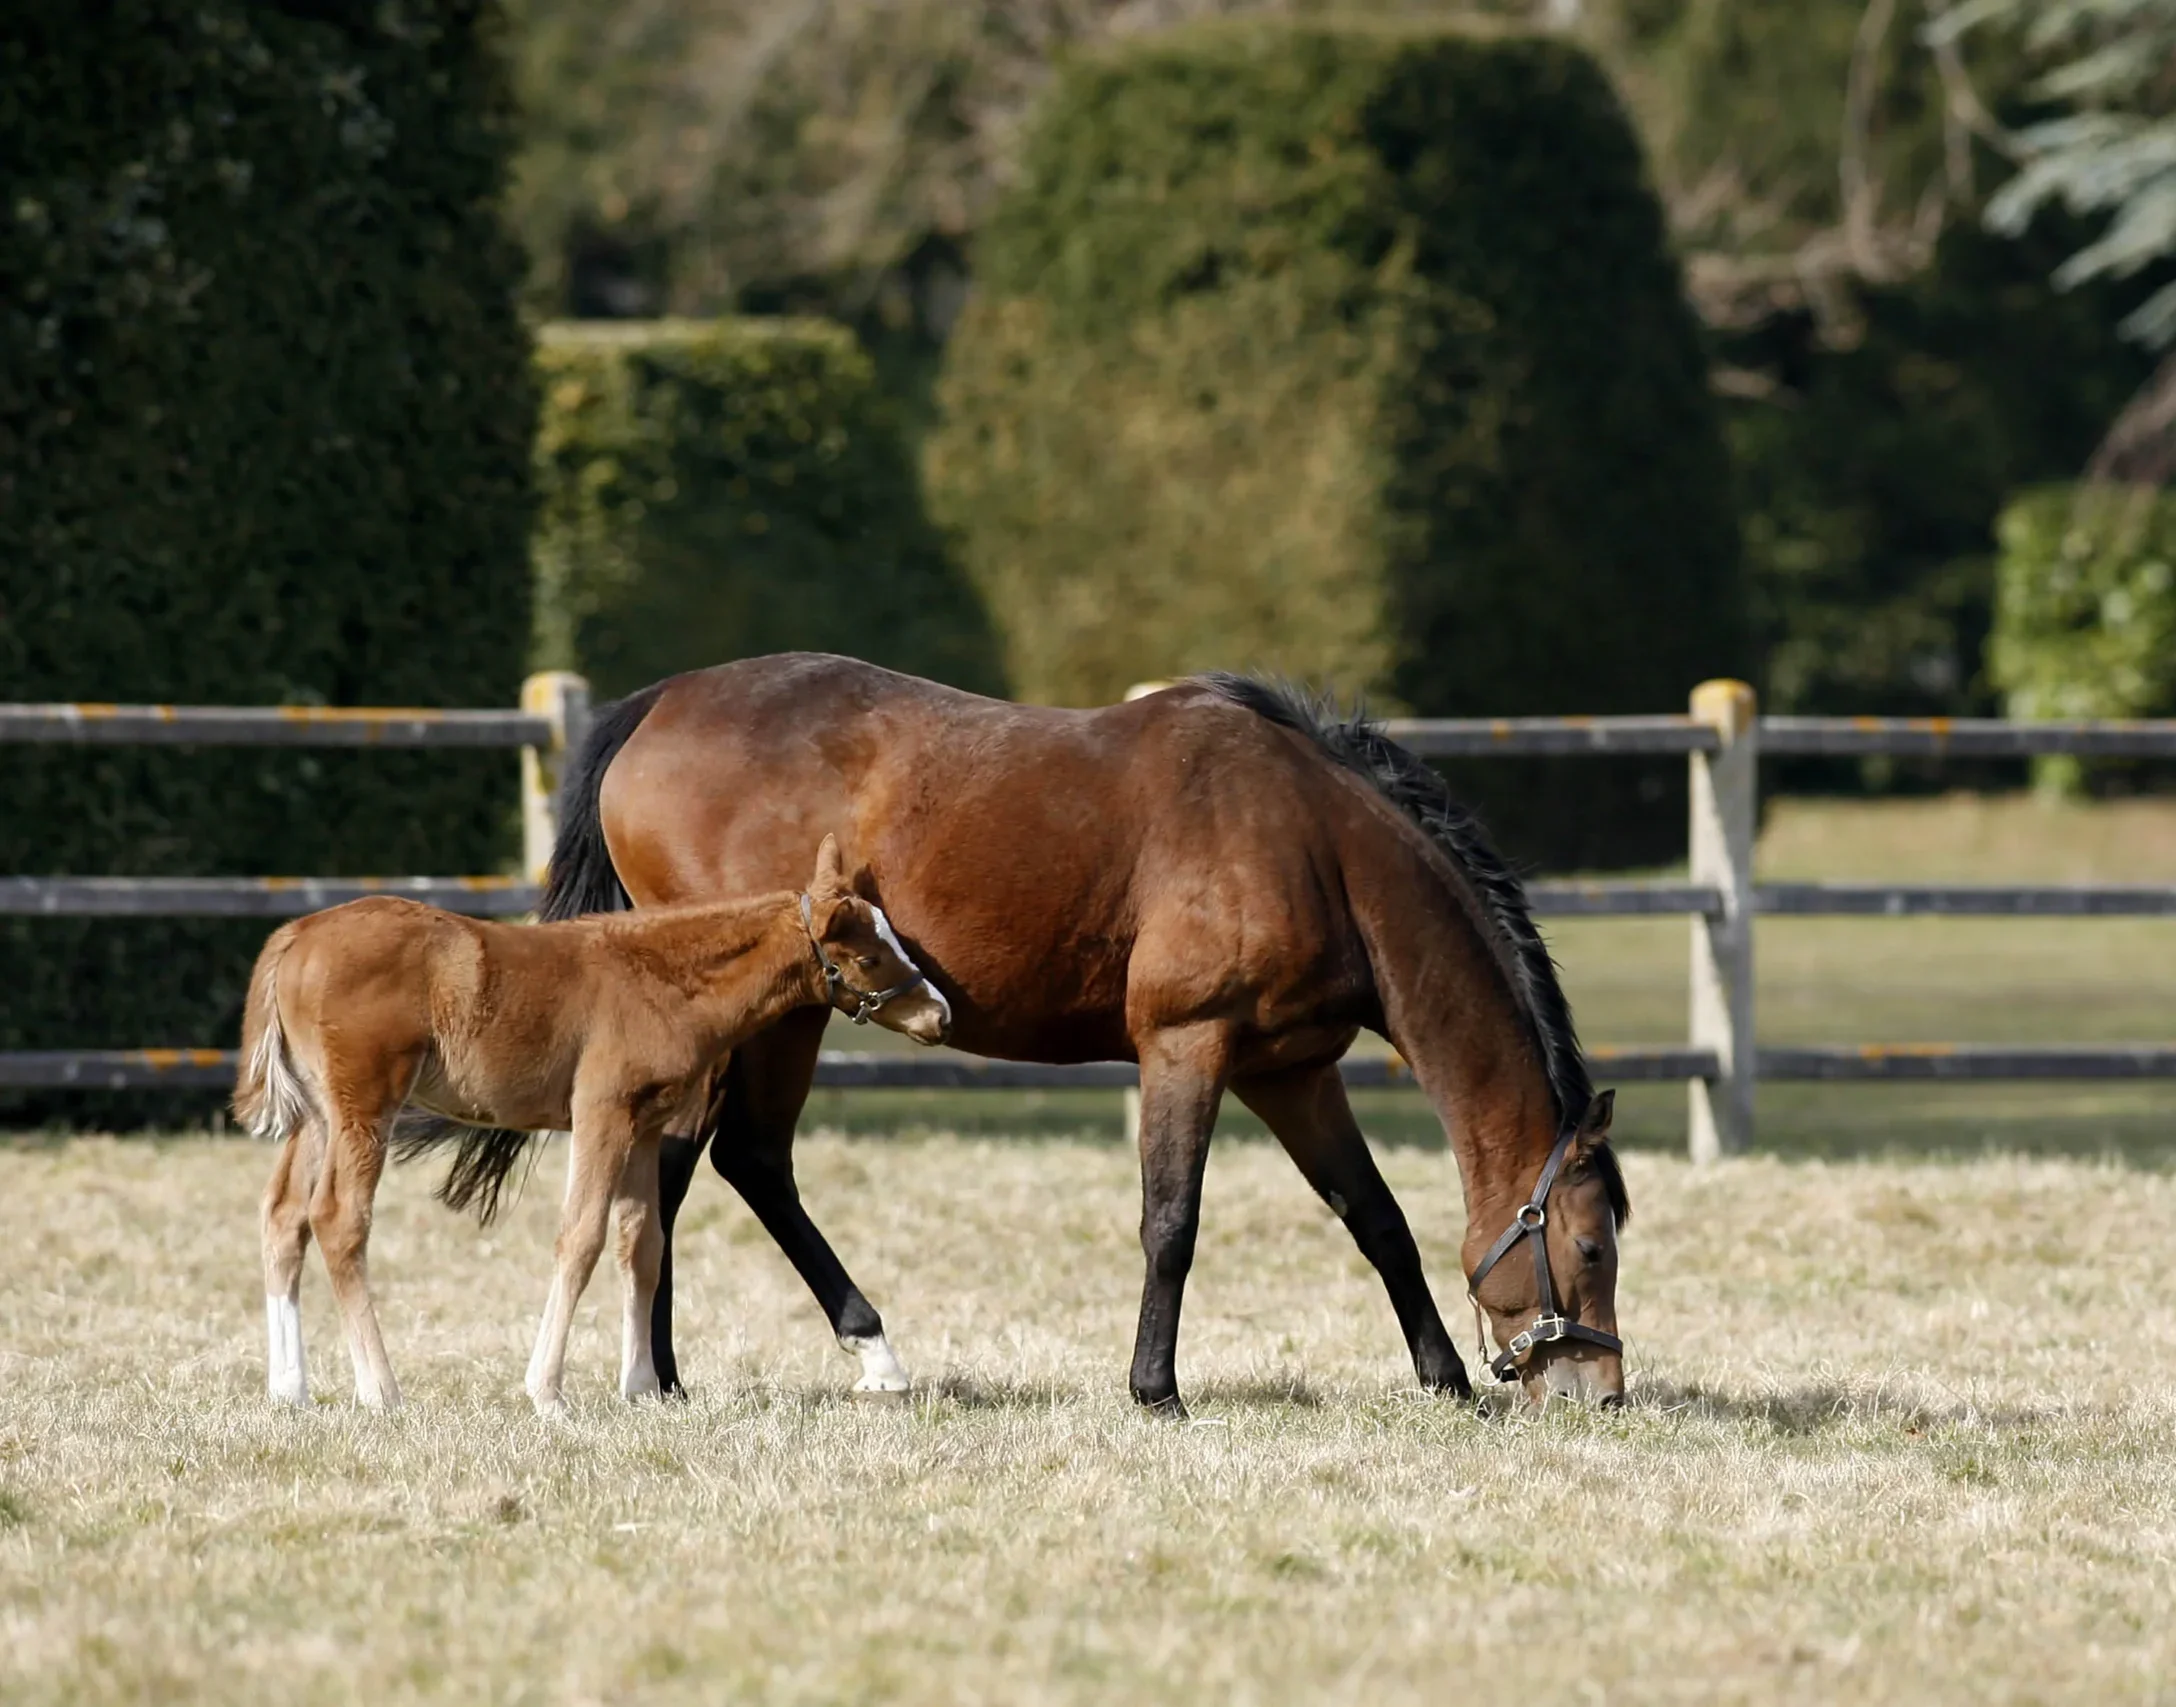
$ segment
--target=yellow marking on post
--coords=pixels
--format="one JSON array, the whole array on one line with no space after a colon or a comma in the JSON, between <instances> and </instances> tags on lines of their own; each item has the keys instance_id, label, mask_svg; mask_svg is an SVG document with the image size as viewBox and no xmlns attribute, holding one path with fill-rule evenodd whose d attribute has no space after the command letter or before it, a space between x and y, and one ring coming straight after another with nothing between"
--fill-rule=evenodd
<instances>
[{"instance_id":1,"label":"yellow marking on post","mask_svg":"<svg viewBox=\"0 0 2176 1707\"><path fill-rule=\"evenodd\" d=\"M502 876L464 876L452 880L465 890L476 893L502 892L513 887L514 879Z\"/></svg>"},{"instance_id":2,"label":"yellow marking on post","mask_svg":"<svg viewBox=\"0 0 2176 1707\"><path fill-rule=\"evenodd\" d=\"M1894 1058L1911 1058L1934 1059L1954 1056L1957 1045L1942 1043L1870 1044L1860 1046L1858 1052L1862 1059L1872 1061Z\"/></svg>"},{"instance_id":3,"label":"yellow marking on post","mask_svg":"<svg viewBox=\"0 0 2176 1707\"><path fill-rule=\"evenodd\" d=\"M176 1049L147 1049L141 1052L143 1061L151 1070L162 1072L180 1064L183 1058L183 1052Z\"/></svg>"},{"instance_id":4,"label":"yellow marking on post","mask_svg":"<svg viewBox=\"0 0 2176 1707\"><path fill-rule=\"evenodd\" d=\"M304 887L309 880L290 877L267 877L260 880L267 892L282 893Z\"/></svg>"},{"instance_id":5,"label":"yellow marking on post","mask_svg":"<svg viewBox=\"0 0 2176 1707\"><path fill-rule=\"evenodd\" d=\"M1504 740L1510 738L1514 732L1510 720L1498 718L1490 720L1489 728L1493 739Z\"/></svg>"},{"instance_id":6,"label":"yellow marking on post","mask_svg":"<svg viewBox=\"0 0 2176 1707\"><path fill-rule=\"evenodd\" d=\"M68 709L75 716L86 719L101 719L117 716L122 708L117 704L102 702L83 702L72 705Z\"/></svg>"}]
</instances>

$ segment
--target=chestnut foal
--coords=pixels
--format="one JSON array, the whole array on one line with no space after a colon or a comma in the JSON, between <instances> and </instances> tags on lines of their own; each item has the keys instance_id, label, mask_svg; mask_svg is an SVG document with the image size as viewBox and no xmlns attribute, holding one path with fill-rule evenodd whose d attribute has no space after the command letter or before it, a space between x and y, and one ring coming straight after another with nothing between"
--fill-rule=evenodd
<instances>
[{"instance_id":1,"label":"chestnut foal","mask_svg":"<svg viewBox=\"0 0 2176 1707\"><path fill-rule=\"evenodd\" d=\"M366 898L293 921L271 935L257 962L248 996L235 1114L260 1136L284 1141L262 1204L271 1395L308 1405L298 1303L303 1253L315 1234L345 1321L360 1403L389 1408L400 1400L367 1285L365 1260L374 1196L396 1120L405 1108L480 1126L571 1131L568 1185L555 1251L557 1268L525 1384L540 1412L558 1408L571 1318L618 1210L617 1256L626 1287L621 1391L630 1398L658 1392L649 1331L665 1238L659 1215L658 1136L674 1115L700 1116L714 1067L738 1044L800 1007L834 1003L934 1044L948 1032L950 1008L901 948L879 908L849 892L835 839L825 836L808 891L535 926L481 921L391 897ZM907 1379L880 1336L846 1346L863 1358L862 1391L903 1391Z\"/></svg>"}]
</instances>

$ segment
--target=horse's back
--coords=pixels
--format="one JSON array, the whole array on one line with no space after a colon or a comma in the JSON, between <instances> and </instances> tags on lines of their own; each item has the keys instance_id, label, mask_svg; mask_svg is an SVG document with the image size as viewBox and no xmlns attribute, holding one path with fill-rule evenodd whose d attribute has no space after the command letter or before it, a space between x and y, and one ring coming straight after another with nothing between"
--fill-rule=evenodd
<instances>
[{"instance_id":1,"label":"horse's back","mask_svg":"<svg viewBox=\"0 0 2176 1707\"><path fill-rule=\"evenodd\" d=\"M1140 995L1133 950L1144 935L1156 951L1145 964L1180 1006L1233 981L1317 975L1325 963L1349 961L1324 807L1343 787L1303 741L1200 683L1089 711L996 701L845 658L802 654L747 660L671 680L606 771L599 804L612 862L632 897L645 907L801 882L821 836L834 832L896 922L963 998L954 1035L978 1052L1056 1058L1127 1054L1129 985Z\"/></svg>"}]
</instances>

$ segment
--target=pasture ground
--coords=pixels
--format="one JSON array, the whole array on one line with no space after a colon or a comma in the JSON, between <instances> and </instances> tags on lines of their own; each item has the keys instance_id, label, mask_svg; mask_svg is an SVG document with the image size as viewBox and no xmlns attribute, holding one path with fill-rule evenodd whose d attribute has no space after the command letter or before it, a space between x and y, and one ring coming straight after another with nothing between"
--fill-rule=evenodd
<instances>
[{"instance_id":1,"label":"pasture ground","mask_svg":"<svg viewBox=\"0 0 2176 1707\"><path fill-rule=\"evenodd\" d=\"M1114 1142L823 1137L805 1143L804 1191L878 1301L921 1389L907 1408L860 1405L801 1285L718 1181L700 1179L680 1249L689 1405L627 1407L614 1398L611 1283L593 1289L574 1348L571 1422L534 1420L518 1384L544 1287L555 1194L540 1177L504 1226L483 1237L427 1201L422 1174L393 1176L374 1251L385 1324L410 1407L392 1418L357 1413L327 1291L314 1261L304 1299L319 1413L278 1413L263 1398L253 1206L268 1156L241 1141L69 1142L0 1151L0 1697L13 1704L155 1701L1431 1701L1510 1688L1523 1700L1923 1702L2176 1700L2176 1314L2170 1308L2176 1177L2107 1161L1743 1161L1709 1172L1635 1152L1623 1302L1636 1400L1624 1413L1485 1419L1415 1393L1379 1287L1272 1144L1228 1141L1215 1154L1180 1366L1197 1420L1171 1427L1134 1415L1122 1389L1138 1271L1133 1160ZM1445 1303L1455 1300L1459 1201L1446 1156L1406 1146L1385 1153Z\"/></svg>"},{"instance_id":2,"label":"pasture ground","mask_svg":"<svg viewBox=\"0 0 2176 1707\"><path fill-rule=\"evenodd\" d=\"M806 1293L741 1206L706 1170L682 1222L681 1321L692 1403L627 1408L612 1396L617 1311L609 1273L593 1286L574 1346L569 1422L537 1422L518 1386L547 1279L557 1155L499 1228L482 1234L429 1203L427 1173L390 1175L373 1255L382 1314L410 1407L392 1418L357 1414L321 1266L312 1258L303 1303L319 1412L289 1415L264 1402L254 1209L270 1153L240 1140L0 1140L0 1701L696 1702L1434 1701L1467 1694L1568 1701L2176 1701L2176 1087L1771 1088L1760 1155L1700 1173L1680 1163L1681 1092L1643 1088L1623 1102L1634 1199L1622 1300L1635 1399L1624 1412L1478 1417L1415 1393L1381 1289L1273 1145L1233 1130L1214 1152L1179 1368L1196 1420L1176 1428L1135 1416L1122 1391L1139 1275L1135 1170L1108 1096L1076 1102L828 1100L818 1114L887 1135L814 1134L801 1149L804 1195L885 1314L919 1391L907 1407L863 1406ZM1827 922L1763 926L1764 1032L1773 1038L2168 1037L2176 925ZM2176 871L2176 812L1932 801L1907 808L1779 808L1762 850L1774 875L2155 880ZM1555 931L1585 1031L1598 1041L1682 1035L1684 926L1599 922ZM1450 1164L1408 1102L1388 1099L1368 1115L1455 1329L1460 1205ZM944 1136L952 1121L1009 1120L1027 1137Z\"/></svg>"}]
</instances>

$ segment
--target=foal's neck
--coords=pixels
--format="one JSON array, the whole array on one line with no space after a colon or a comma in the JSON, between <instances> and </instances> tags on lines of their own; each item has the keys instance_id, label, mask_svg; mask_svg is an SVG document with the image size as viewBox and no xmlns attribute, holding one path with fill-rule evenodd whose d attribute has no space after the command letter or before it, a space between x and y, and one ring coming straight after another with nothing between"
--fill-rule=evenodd
<instances>
[{"instance_id":1,"label":"foal's neck","mask_svg":"<svg viewBox=\"0 0 2176 1707\"><path fill-rule=\"evenodd\" d=\"M789 1009L820 998L820 980L813 948L794 892L779 892L740 900L649 915L632 914L623 930L651 973L684 998L690 1022L707 1032L723 1035L755 1028Z\"/></svg>"}]
</instances>

